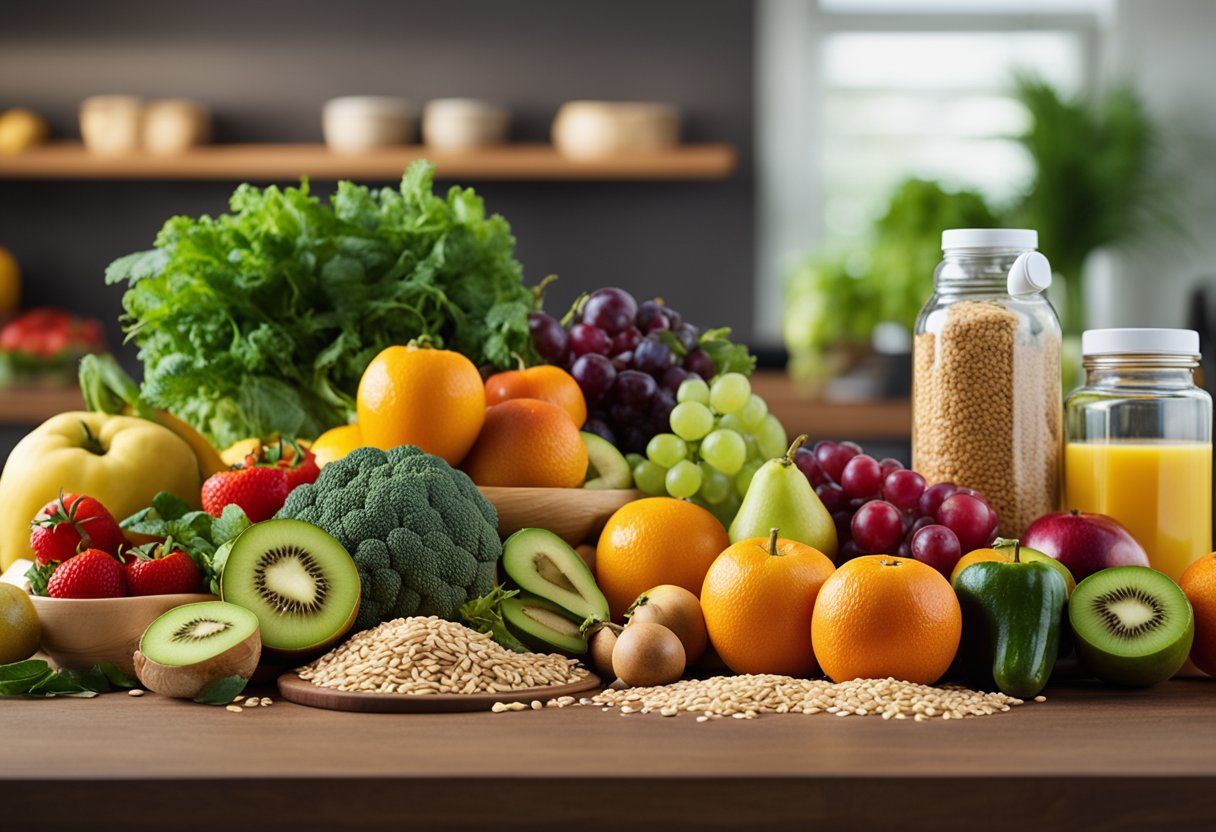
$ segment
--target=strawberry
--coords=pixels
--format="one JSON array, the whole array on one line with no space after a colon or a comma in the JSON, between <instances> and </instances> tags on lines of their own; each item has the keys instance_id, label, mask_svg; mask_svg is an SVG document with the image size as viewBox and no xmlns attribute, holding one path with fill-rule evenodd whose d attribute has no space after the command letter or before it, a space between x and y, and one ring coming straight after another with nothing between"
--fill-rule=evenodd
<instances>
[{"instance_id":1,"label":"strawberry","mask_svg":"<svg viewBox=\"0 0 1216 832\"><path fill-rule=\"evenodd\" d=\"M56 567L48 583L47 589L50 596L57 598L103 598L122 597L125 593L125 582L123 566L115 557L99 549L89 548Z\"/></svg>"},{"instance_id":2,"label":"strawberry","mask_svg":"<svg viewBox=\"0 0 1216 832\"><path fill-rule=\"evenodd\" d=\"M309 450L305 450L297 463L295 457L289 460L281 460L277 463L285 472L287 480L288 493L300 484L314 483L321 472L315 461L315 455Z\"/></svg>"},{"instance_id":3,"label":"strawberry","mask_svg":"<svg viewBox=\"0 0 1216 832\"><path fill-rule=\"evenodd\" d=\"M257 464L256 458L251 455L246 457L245 464L213 475L202 484L201 498L203 509L218 518L226 505L236 504L243 510L251 522L260 522L271 518L283 505L288 493L287 478L285 471L276 465L265 466Z\"/></svg>"},{"instance_id":4,"label":"strawberry","mask_svg":"<svg viewBox=\"0 0 1216 832\"><path fill-rule=\"evenodd\" d=\"M188 593L198 592L201 588L202 574L195 562L184 551L174 546L171 537L163 543L142 547L131 551L125 565L127 592L133 596Z\"/></svg>"},{"instance_id":5,"label":"strawberry","mask_svg":"<svg viewBox=\"0 0 1216 832\"><path fill-rule=\"evenodd\" d=\"M65 494L61 492L59 497L42 508L31 524L30 545L39 566L56 561L66 561L85 549L96 548L116 556L127 541L120 527L108 510L94 498L77 494Z\"/></svg>"}]
</instances>

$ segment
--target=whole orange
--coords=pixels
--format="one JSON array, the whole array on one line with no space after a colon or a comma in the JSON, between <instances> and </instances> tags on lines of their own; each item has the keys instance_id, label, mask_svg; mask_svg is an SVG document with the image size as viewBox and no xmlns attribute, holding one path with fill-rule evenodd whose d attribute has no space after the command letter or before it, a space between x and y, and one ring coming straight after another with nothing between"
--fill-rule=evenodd
<instances>
[{"instance_id":1,"label":"whole orange","mask_svg":"<svg viewBox=\"0 0 1216 832\"><path fill-rule=\"evenodd\" d=\"M945 673L955 656L961 635L961 609L950 583L935 569L914 559L885 555L869 555L846 561L825 581L819 593L812 618L812 639L816 656L823 671L837 683L859 678L894 678L919 684L932 684Z\"/></svg>"},{"instance_id":2,"label":"whole orange","mask_svg":"<svg viewBox=\"0 0 1216 832\"><path fill-rule=\"evenodd\" d=\"M812 642L812 617L816 599L823 584L834 570L833 562L817 549L793 540L778 538L775 529L770 538L745 539L730 546L714 561L706 575L701 594L701 602L711 642L730 670L742 674L778 674L798 677L810 675L817 667Z\"/></svg>"},{"instance_id":3,"label":"whole orange","mask_svg":"<svg viewBox=\"0 0 1216 832\"><path fill-rule=\"evenodd\" d=\"M356 423L332 428L321 434L311 446L318 468L324 468L328 463L342 458L355 449L364 446L360 427Z\"/></svg>"},{"instance_id":4,"label":"whole orange","mask_svg":"<svg viewBox=\"0 0 1216 832\"><path fill-rule=\"evenodd\" d=\"M441 457L454 466L460 464L477 438L485 419L485 393L479 372L469 359L459 353L413 345L388 347L374 358L363 373L357 393L358 420L364 444L386 450L400 445L409 444Z\"/></svg>"},{"instance_id":5,"label":"whole orange","mask_svg":"<svg viewBox=\"0 0 1216 832\"><path fill-rule=\"evenodd\" d=\"M578 430L563 409L551 403L532 399L513 399L491 407L486 411L484 427L462 467L477 485L519 487L576 488L583 484L588 464L588 454Z\"/></svg>"},{"instance_id":6,"label":"whole orange","mask_svg":"<svg viewBox=\"0 0 1216 832\"><path fill-rule=\"evenodd\" d=\"M580 387L570 374L557 366L542 365L530 368L498 373L489 377L485 383L487 406L493 406L507 400L520 399L537 399L557 405L565 410L578 428L583 426L587 418L587 409L585 399Z\"/></svg>"},{"instance_id":7,"label":"whole orange","mask_svg":"<svg viewBox=\"0 0 1216 832\"><path fill-rule=\"evenodd\" d=\"M630 502L615 512L606 523L596 547L596 576L598 585L608 599L613 619L620 621L628 607L642 592L661 584L674 584L699 595L707 572L713 562L730 544L726 529L710 512L692 503L668 497L653 497Z\"/></svg>"},{"instance_id":8,"label":"whole orange","mask_svg":"<svg viewBox=\"0 0 1216 832\"><path fill-rule=\"evenodd\" d=\"M1190 659L1200 670L1210 675L1216 675L1216 552L1202 556L1184 571L1179 580L1179 585L1192 605L1195 625L1195 632Z\"/></svg>"}]
</instances>

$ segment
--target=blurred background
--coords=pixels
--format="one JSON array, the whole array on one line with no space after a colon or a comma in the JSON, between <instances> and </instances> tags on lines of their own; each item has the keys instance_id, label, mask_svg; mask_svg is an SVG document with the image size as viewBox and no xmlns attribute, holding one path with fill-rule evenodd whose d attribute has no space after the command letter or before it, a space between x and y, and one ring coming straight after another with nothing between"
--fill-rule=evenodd
<instances>
[{"instance_id":1,"label":"blurred background","mask_svg":"<svg viewBox=\"0 0 1216 832\"><path fill-rule=\"evenodd\" d=\"M167 217L222 212L239 181L292 183L302 174L324 195L340 177L389 186L399 179L405 155L335 153L321 116L325 101L345 95L395 96L420 106L439 97L490 101L510 114L506 146L465 150L413 147L407 153L437 159L439 182L471 185L512 224L528 283L558 273L545 307L559 315L580 292L614 284L645 298L658 295L703 326L727 325L761 357L763 395L791 430L863 440L906 459L909 328L931 287L942 227L1005 225L1035 228L1058 276L1052 295L1070 336L1089 326L1208 326L1216 283L1216 56L1216 4L1206 0L635 0L573 5L552 0L422 2L371 0L182 4L119 0L109 3L20 4L7 9L0 39L0 148L0 259L0 319L44 306L73 315L37 324L56 333L44 352L94 349L103 339L135 374L139 365L119 326L121 288L103 284L105 266L121 255L148 248ZM633 164L627 154L580 162L576 146L549 148L552 121L565 101L583 100L664 102L679 114L678 140L650 165ZM0 458L28 428L75 401L61 366L10 360L0 375ZM188 100L164 116L166 152L113 149L129 99L82 101L101 94Z\"/></svg>"}]
</instances>

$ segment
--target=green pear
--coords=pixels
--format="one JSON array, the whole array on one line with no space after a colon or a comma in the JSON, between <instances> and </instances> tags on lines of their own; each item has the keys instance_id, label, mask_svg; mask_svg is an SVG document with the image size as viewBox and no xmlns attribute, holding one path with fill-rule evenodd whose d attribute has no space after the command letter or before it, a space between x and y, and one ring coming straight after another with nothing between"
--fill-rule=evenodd
<instances>
[{"instance_id":1,"label":"green pear","mask_svg":"<svg viewBox=\"0 0 1216 832\"><path fill-rule=\"evenodd\" d=\"M814 547L832 559L836 557L838 546L836 527L831 516L815 493L806 477L794 463L794 454L808 438L805 434L796 439L785 456L765 462L756 472L729 530L730 541L735 542L746 539L767 537L772 528L780 528L782 537Z\"/></svg>"}]
</instances>

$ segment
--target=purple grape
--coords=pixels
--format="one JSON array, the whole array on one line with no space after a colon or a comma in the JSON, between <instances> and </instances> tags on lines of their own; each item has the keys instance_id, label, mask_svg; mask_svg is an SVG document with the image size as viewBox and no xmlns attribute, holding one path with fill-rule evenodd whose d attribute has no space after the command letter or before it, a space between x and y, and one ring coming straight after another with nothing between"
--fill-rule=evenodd
<instances>
[{"instance_id":1,"label":"purple grape","mask_svg":"<svg viewBox=\"0 0 1216 832\"><path fill-rule=\"evenodd\" d=\"M629 369L632 363L633 354L627 351L616 355L610 359L615 369L619 372Z\"/></svg>"},{"instance_id":2,"label":"purple grape","mask_svg":"<svg viewBox=\"0 0 1216 832\"><path fill-rule=\"evenodd\" d=\"M636 370L627 370L618 374L613 389L613 398L616 403L640 409L648 407L651 401L658 391L658 384L652 376Z\"/></svg>"},{"instance_id":3,"label":"purple grape","mask_svg":"<svg viewBox=\"0 0 1216 832\"><path fill-rule=\"evenodd\" d=\"M816 494L828 512L833 514L843 511L848 511L848 499L842 488L834 483L825 483L814 488Z\"/></svg>"},{"instance_id":4,"label":"purple grape","mask_svg":"<svg viewBox=\"0 0 1216 832\"><path fill-rule=\"evenodd\" d=\"M832 513L832 518L836 526L839 539L849 538L851 534L850 525L852 517L852 512L845 510L841 510L836 512Z\"/></svg>"},{"instance_id":5,"label":"purple grape","mask_svg":"<svg viewBox=\"0 0 1216 832\"><path fill-rule=\"evenodd\" d=\"M938 509L944 500L953 494L957 488L955 484L947 482L942 482L929 487L923 492L918 502L917 510L920 515L930 517L935 517Z\"/></svg>"},{"instance_id":6,"label":"purple grape","mask_svg":"<svg viewBox=\"0 0 1216 832\"><path fill-rule=\"evenodd\" d=\"M954 493L943 501L937 511L936 516L938 523L948 527L955 533L964 551L969 552L986 546L991 540L989 527L991 510L984 502L968 494Z\"/></svg>"},{"instance_id":7,"label":"purple grape","mask_svg":"<svg viewBox=\"0 0 1216 832\"><path fill-rule=\"evenodd\" d=\"M689 377L690 373L680 366L671 366L666 369L661 376L660 383L664 389L669 390L673 393L677 392L681 383Z\"/></svg>"},{"instance_id":8,"label":"purple grape","mask_svg":"<svg viewBox=\"0 0 1216 832\"><path fill-rule=\"evenodd\" d=\"M689 324L682 324L674 330L676 337L686 350L690 352L698 348L699 342L699 330L695 327Z\"/></svg>"},{"instance_id":9,"label":"purple grape","mask_svg":"<svg viewBox=\"0 0 1216 832\"><path fill-rule=\"evenodd\" d=\"M595 401L605 396L612 387L617 376L617 372L612 363L605 356L593 353L581 356L572 365L571 374L578 384L586 397L590 400Z\"/></svg>"},{"instance_id":10,"label":"purple grape","mask_svg":"<svg viewBox=\"0 0 1216 832\"><path fill-rule=\"evenodd\" d=\"M828 441L816 443L815 450L816 456L822 468L829 478L836 482L840 482L840 478L846 465L858 453L844 445Z\"/></svg>"},{"instance_id":11,"label":"purple grape","mask_svg":"<svg viewBox=\"0 0 1216 832\"><path fill-rule=\"evenodd\" d=\"M962 554L962 549L959 539L951 529L943 525L931 524L920 529L912 537L910 551L913 558L937 569L948 581Z\"/></svg>"},{"instance_id":12,"label":"purple grape","mask_svg":"<svg viewBox=\"0 0 1216 832\"><path fill-rule=\"evenodd\" d=\"M858 443L851 441L845 441L840 443L841 446L852 452L853 455L864 453L863 448Z\"/></svg>"},{"instance_id":13,"label":"purple grape","mask_svg":"<svg viewBox=\"0 0 1216 832\"><path fill-rule=\"evenodd\" d=\"M655 432L666 432L669 428L669 421L670 415L676 404L675 392L667 387L660 387L652 400L650 411L650 423L658 428Z\"/></svg>"},{"instance_id":14,"label":"purple grape","mask_svg":"<svg viewBox=\"0 0 1216 832\"><path fill-rule=\"evenodd\" d=\"M911 548L909 543L905 540L900 542L896 552L897 556L906 558L911 557Z\"/></svg>"},{"instance_id":15,"label":"purple grape","mask_svg":"<svg viewBox=\"0 0 1216 832\"><path fill-rule=\"evenodd\" d=\"M559 363L567 351L567 334L557 319L541 311L533 311L528 314L529 329L534 347L539 355L546 360Z\"/></svg>"},{"instance_id":16,"label":"purple grape","mask_svg":"<svg viewBox=\"0 0 1216 832\"><path fill-rule=\"evenodd\" d=\"M609 423L618 429L628 426L636 426L640 428L648 416L648 408L644 405L640 406L633 404L613 403L609 408Z\"/></svg>"},{"instance_id":17,"label":"purple grape","mask_svg":"<svg viewBox=\"0 0 1216 832\"><path fill-rule=\"evenodd\" d=\"M569 331L568 340L571 351L577 356L588 354L608 355L610 342L609 336L604 330L584 323L574 324Z\"/></svg>"},{"instance_id":18,"label":"purple grape","mask_svg":"<svg viewBox=\"0 0 1216 832\"><path fill-rule=\"evenodd\" d=\"M597 290L588 297L582 311L583 322L603 330L610 335L614 335L632 326L638 311L637 302L631 294L622 289L610 287Z\"/></svg>"},{"instance_id":19,"label":"purple grape","mask_svg":"<svg viewBox=\"0 0 1216 832\"><path fill-rule=\"evenodd\" d=\"M908 529L906 534L909 539L913 536L922 528L936 523L935 518L931 517L922 516L916 518Z\"/></svg>"},{"instance_id":20,"label":"purple grape","mask_svg":"<svg viewBox=\"0 0 1216 832\"><path fill-rule=\"evenodd\" d=\"M711 379L716 373L716 366L707 352L701 349L695 349L688 352L683 361L683 367L691 373L695 373L705 380Z\"/></svg>"},{"instance_id":21,"label":"purple grape","mask_svg":"<svg viewBox=\"0 0 1216 832\"><path fill-rule=\"evenodd\" d=\"M863 505L854 515L851 522L851 529L853 538L861 549L873 553L884 553L895 548L903 535L900 513L894 506L884 500L874 500Z\"/></svg>"},{"instance_id":22,"label":"purple grape","mask_svg":"<svg viewBox=\"0 0 1216 832\"><path fill-rule=\"evenodd\" d=\"M883 482L881 465L867 454L858 454L848 461L842 471L840 479L840 484L849 496L855 498L861 498L875 496L880 490Z\"/></svg>"},{"instance_id":23,"label":"purple grape","mask_svg":"<svg viewBox=\"0 0 1216 832\"><path fill-rule=\"evenodd\" d=\"M614 356L627 351L633 351L641 341L643 336L635 327L629 327L615 334L610 341L609 353Z\"/></svg>"},{"instance_id":24,"label":"purple grape","mask_svg":"<svg viewBox=\"0 0 1216 832\"><path fill-rule=\"evenodd\" d=\"M682 317L679 312L669 307L662 306L661 309L668 322L668 328L674 331L682 325L683 321Z\"/></svg>"},{"instance_id":25,"label":"purple grape","mask_svg":"<svg viewBox=\"0 0 1216 832\"><path fill-rule=\"evenodd\" d=\"M633 365L635 369L652 374L660 374L673 363L674 358L669 347L655 336L649 336L638 344L633 356Z\"/></svg>"},{"instance_id":26,"label":"purple grape","mask_svg":"<svg viewBox=\"0 0 1216 832\"><path fill-rule=\"evenodd\" d=\"M812 487L817 487L828 483L827 475L823 471L811 449L800 447L795 454L795 464L808 480Z\"/></svg>"},{"instance_id":27,"label":"purple grape","mask_svg":"<svg viewBox=\"0 0 1216 832\"><path fill-rule=\"evenodd\" d=\"M925 481L921 474L902 468L889 472L884 479L882 491L884 498L902 510L911 510L916 509L920 498L925 489Z\"/></svg>"},{"instance_id":28,"label":"purple grape","mask_svg":"<svg viewBox=\"0 0 1216 832\"><path fill-rule=\"evenodd\" d=\"M582 429L582 430L596 435L615 445L616 443L616 437L614 432L605 421L597 417L592 417L587 420Z\"/></svg>"},{"instance_id":29,"label":"purple grape","mask_svg":"<svg viewBox=\"0 0 1216 832\"><path fill-rule=\"evenodd\" d=\"M623 453L643 453L652 434L648 434L645 430L635 425L622 427L618 425L618 438L617 447Z\"/></svg>"},{"instance_id":30,"label":"purple grape","mask_svg":"<svg viewBox=\"0 0 1216 832\"><path fill-rule=\"evenodd\" d=\"M670 323L661 305L653 301L645 301L639 306L636 318L636 326L645 334L657 331L670 329Z\"/></svg>"},{"instance_id":31,"label":"purple grape","mask_svg":"<svg viewBox=\"0 0 1216 832\"><path fill-rule=\"evenodd\" d=\"M854 540L848 539L841 543L838 550L837 559L837 565L865 554Z\"/></svg>"}]
</instances>

